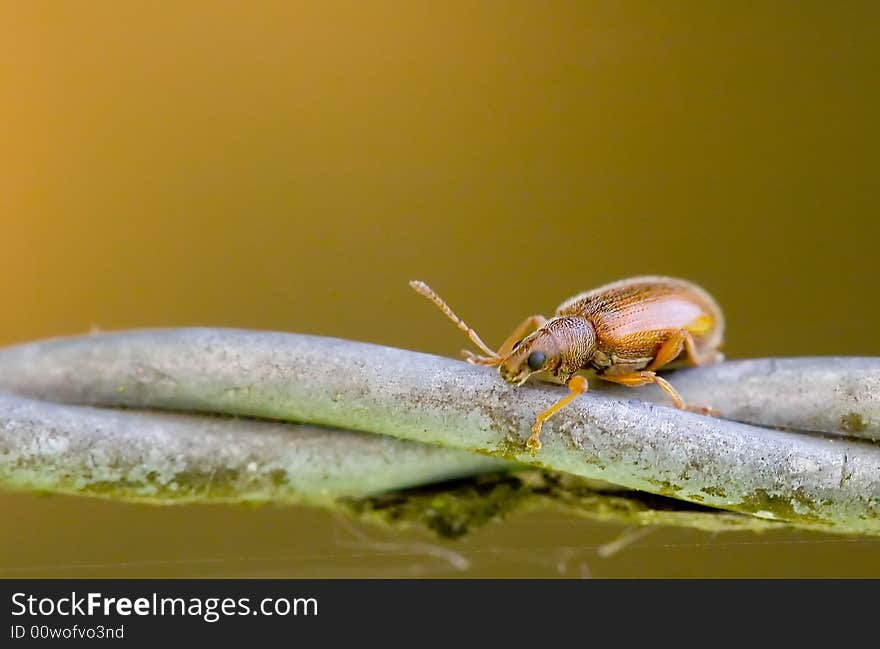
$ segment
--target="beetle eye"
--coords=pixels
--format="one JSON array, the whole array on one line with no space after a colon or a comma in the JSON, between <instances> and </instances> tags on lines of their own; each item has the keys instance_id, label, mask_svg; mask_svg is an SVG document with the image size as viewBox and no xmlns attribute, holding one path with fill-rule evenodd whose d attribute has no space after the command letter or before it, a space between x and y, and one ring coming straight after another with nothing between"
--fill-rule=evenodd
<instances>
[{"instance_id":1,"label":"beetle eye","mask_svg":"<svg viewBox=\"0 0 880 649\"><path fill-rule=\"evenodd\" d=\"M530 353L527 359L527 363L529 367L532 371L537 371L541 369L545 362L547 356L542 352L536 351L531 353Z\"/></svg>"}]
</instances>

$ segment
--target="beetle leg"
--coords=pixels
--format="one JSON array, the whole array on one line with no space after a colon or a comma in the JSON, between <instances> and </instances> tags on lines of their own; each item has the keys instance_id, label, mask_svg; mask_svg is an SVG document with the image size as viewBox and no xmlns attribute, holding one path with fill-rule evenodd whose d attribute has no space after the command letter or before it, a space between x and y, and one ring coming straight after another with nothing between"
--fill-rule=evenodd
<instances>
[{"instance_id":1,"label":"beetle leg","mask_svg":"<svg viewBox=\"0 0 880 649\"><path fill-rule=\"evenodd\" d=\"M533 330L540 328L546 321L545 317L539 314L530 316L518 325L502 344L496 353L496 357L482 356L477 355L467 350L463 350L462 353L467 362L477 365L490 366L499 366L509 354L515 344Z\"/></svg>"},{"instance_id":2,"label":"beetle leg","mask_svg":"<svg viewBox=\"0 0 880 649\"><path fill-rule=\"evenodd\" d=\"M492 357L486 356L482 356L475 354L469 350L465 349L460 352L467 362L471 364L492 367L498 367L504 360L504 358L497 356Z\"/></svg>"},{"instance_id":3,"label":"beetle leg","mask_svg":"<svg viewBox=\"0 0 880 649\"><path fill-rule=\"evenodd\" d=\"M598 374L599 378L631 387L635 387L649 383L656 383L669 396L676 408L685 410L701 414L714 415L718 415L717 411L710 408L689 405L684 402L680 395L667 380L657 375L654 371L643 370L619 375L607 374Z\"/></svg>"},{"instance_id":4,"label":"beetle leg","mask_svg":"<svg viewBox=\"0 0 880 649\"><path fill-rule=\"evenodd\" d=\"M541 443L539 437L544 422L580 395L587 391L588 387L587 380L582 376L574 376L568 380L567 385L569 389L569 394L561 399L551 407L537 415L536 420L531 429L531 433L526 444L532 456L535 456L537 452L541 447Z\"/></svg>"},{"instance_id":5,"label":"beetle leg","mask_svg":"<svg viewBox=\"0 0 880 649\"><path fill-rule=\"evenodd\" d=\"M496 353L500 356L505 357L509 355L514 345L531 332L543 326L547 320L543 315L537 314L528 317L518 325L502 344Z\"/></svg>"},{"instance_id":6,"label":"beetle leg","mask_svg":"<svg viewBox=\"0 0 880 649\"><path fill-rule=\"evenodd\" d=\"M679 356L683 347L688 347L688 341L690 341L689 354L693 344L693 339L688 332L682 330L673 333L665 340L657 351L653 360L650 364L645 367L645 371L652 371L661 367L667 364Z\"/></svg>"},{"instance_id":7,"label":"beetle leg","mask_svg":"<svg viewBox=\"0 0 880 649\"><path fill-rule=\"evenodd\" d=\"M697 351L693 336L688 331L682 331L684 339L684 346L689 360L692 365L697 366L717 361L724 359L717 350L710 350L703 354Z\"/></svg>"},{"instance_id":8,"label":"beetle leg","mask_svg":"<svg viewBox=\"0 0 880 649\"><path fill-rule=\"evenodd\" d=\"M701 354L697 349L692 334L688 331L683 329L671 334L658 350L653 361L644 370L651 371L661 368L679 357L683 348L685 352L685 364L695 366L701 365L718 360L719 354L715 349ZM677 361L676 366L680 365Z\"/></svg>"}]
</instances>

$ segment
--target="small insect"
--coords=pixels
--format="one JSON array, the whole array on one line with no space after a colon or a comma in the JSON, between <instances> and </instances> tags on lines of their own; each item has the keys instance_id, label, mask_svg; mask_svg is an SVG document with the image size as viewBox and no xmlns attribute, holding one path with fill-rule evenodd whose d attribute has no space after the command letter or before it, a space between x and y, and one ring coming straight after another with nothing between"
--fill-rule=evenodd
<instances>
[{"instance_id":1,"label":"small insect","mask_svg":"<svg viewBox=\"0 0 880 649\"><path fill-rule=\"evenodd\" d=\"M538 415L526 444L533 456L541 446L540 433L544 422L589 388L586 378L578 374L581 370L595 370L596 376L604 380L632 387L654 383L664 390L676 408L707 414L716 414L711 409L686 404L669 382L655 373L659 368L686 365L699 365L724 359L719 349L723 341L724 317L717 303L705 290L686 280L657 276L644 276L617 281L575 296L561 303L552 319L537 314L526 318L496 350L492 351L468 325L423 281L410 281L411 287L439 307L486 356L480 356L464 350L465 359L472 364L498 368L503 381L520 386L533 374L539 373L545 380L567 385L569 394Z\"/></svg>"}]
</instances>

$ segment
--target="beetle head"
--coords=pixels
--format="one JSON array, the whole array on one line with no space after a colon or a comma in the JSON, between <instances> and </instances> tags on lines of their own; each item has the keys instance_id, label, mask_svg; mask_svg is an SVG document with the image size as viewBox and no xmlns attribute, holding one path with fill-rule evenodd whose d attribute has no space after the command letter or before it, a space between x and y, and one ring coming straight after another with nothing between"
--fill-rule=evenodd
<instances>
[{"instance_id":1,"label":"beetle head","mask_svg":"<svg viewBox=\"0 0 880 649\"><path fill-rule=\"evenodd\" d=\"M500 375L508 383L522 385L532 373L545 372L550 380L563 383L588 364L596 346L596 337L594 328L586 319L574 316L562 316L550 320L537 330L517 343L499 366Z\"/></svg>"}]
</instances>

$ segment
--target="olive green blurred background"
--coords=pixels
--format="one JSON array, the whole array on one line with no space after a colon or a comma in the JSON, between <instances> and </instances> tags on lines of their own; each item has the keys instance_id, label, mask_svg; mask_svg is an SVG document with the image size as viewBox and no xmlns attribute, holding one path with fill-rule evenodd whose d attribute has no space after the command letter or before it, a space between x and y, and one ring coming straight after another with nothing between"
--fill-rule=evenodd
<instances>
[{"instance_id":1,"label":"olive green blurred background","mask_svg":"<svg viewBox=\"0 0 880 649\"><path fill-rule=\"evenodd\" d=\"M411 277L427 280L491 343L497 344L525 314L548 312L569 295L633 273L675 274L699 282L716 295L728 316L727 356L878 354L877 178L880 167L879 4L870 2L255 2L4 2L0 6L0 217L2 228L0 345L109 328L216 325L316 333L454 355L466 341L438 312L406 287ZM657 530L608 560L597 557L597 546L617 538L621 528L547 514L519 515L454 544L351 525L319 510L268 507L153 508L71 498L0 494L0 577L27 576L721 576L880 576L880 542L812 535L709 535L693 531Z\"/></svg>"}]
</instances>

